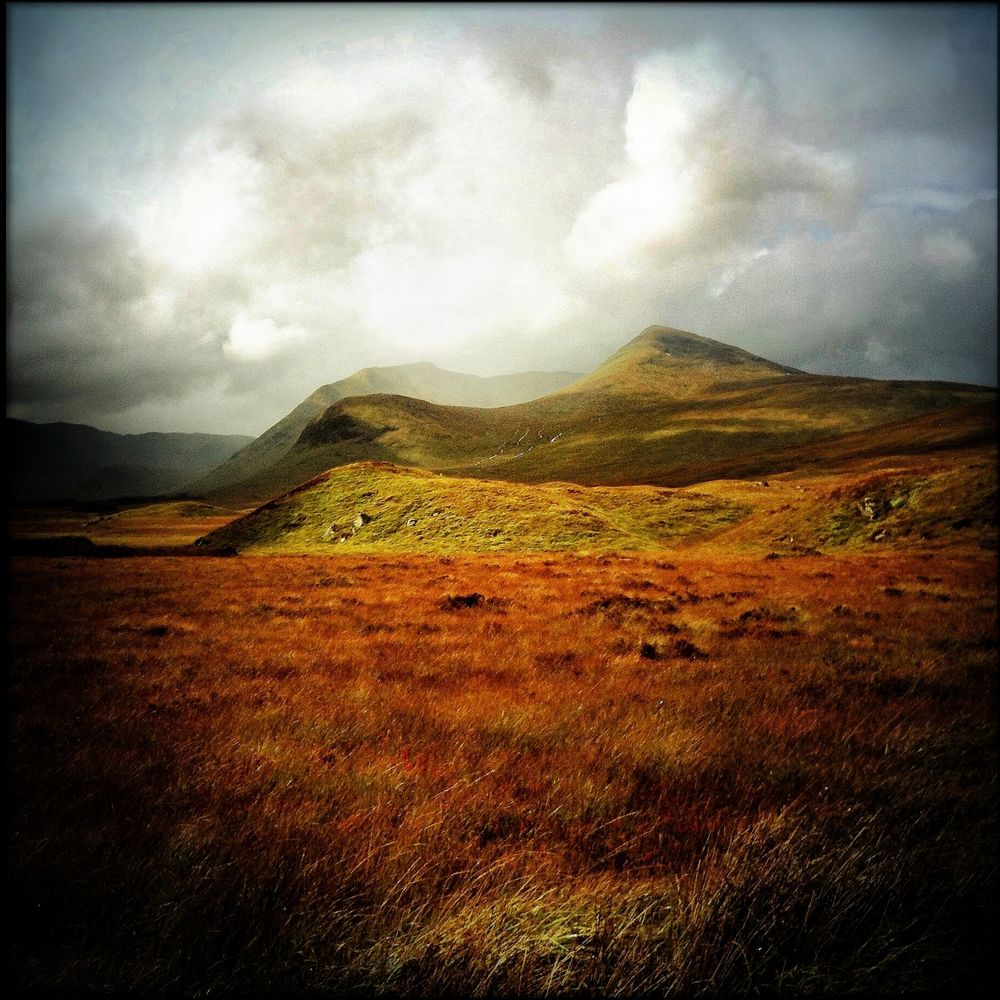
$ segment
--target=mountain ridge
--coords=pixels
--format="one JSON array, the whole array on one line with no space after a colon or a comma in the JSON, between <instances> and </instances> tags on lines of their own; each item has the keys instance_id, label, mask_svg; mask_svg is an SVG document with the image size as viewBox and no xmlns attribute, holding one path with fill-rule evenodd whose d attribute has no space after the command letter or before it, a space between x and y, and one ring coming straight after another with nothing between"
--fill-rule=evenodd
<instances>
[{"instance_id":1,"label":"mountain ridge","mask_svg":"<svg viewBox=\"0 0 1000 1000\"><path fill-rule=\"evenodd\" d=\"M969 404L996 401L996 390L953 383L888 381L805 373L704 336L654 325L633 338L589 374L548 395L532 401L499 408L455 407L387 393L341 399L314 416L278 460L246 480L205 494L217 502L256 504L334 466L371 459L426 468L452 475L520 482L572 481L586 485L647 484L669 486L693 481L685 470L708 466L721 476L756 455L773 455L826 438Z\"/></svg>"},{"instance_id":2,"label":"mountain ridge","mask_svg":"<svg viewBox=\"0 0 1000 1000\"><path fill-rule=\"evenodd\" d=\"M493 376L480 376L446 370L428 362L417 362L412 364L364 368L343 379L319 387L287 414L225 462L206 475L191 480L186 489L193 493L217 492L260 473L279 460L293 446L310 421L341 399L389 392L393 394L424 399L444 405L472 405L476 400L489 409L491 404L508 405L545 395L579 378L578 372L527 372Z\"/></svg>"},{"instance_id":3,"label":"mountain ridge","mask_svg":"<svg viewBox=\"0 0 1000 1000\"><path fill-rule=\"evenodd\" d=\"M102 500L125 496L152 497L178 492L191 477L191 469L209 471L253 439L245 435L222 435L198 432L144 432L136 434L119 434L83 424L62 421L39 423L8 417L6 421L7 442L13 457L14 474L7 491L15 501L46 500Z\"/></svg>"},{"instance_id":4,"label":"mountain ridge","mask_svg":"<svg viewBox=\"0 0 1000 1000\"><path fill-rule=\"evenodd\" d=\"M670 376L675 380L674 392L698 390L722 368L731 370L729 374L752 380L792 374L797 375L808 374L797 369L774 362L745 350L692 332L659 325L650 325L623 345L592 371L561 391L570 392L596 388L614 388L619 391L633 387L638 388L650 380Z\"/></svg>"}]
</instances>

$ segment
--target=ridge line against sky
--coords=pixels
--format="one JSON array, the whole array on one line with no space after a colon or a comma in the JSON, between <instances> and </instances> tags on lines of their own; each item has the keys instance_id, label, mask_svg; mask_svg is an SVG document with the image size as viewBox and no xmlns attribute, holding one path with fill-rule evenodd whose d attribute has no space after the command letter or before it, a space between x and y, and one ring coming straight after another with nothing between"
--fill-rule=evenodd
<instances>
[{"instance_id":1,"label":"ridge line against sky","mask_svg":"<svg viewBox=\"0 0 1000 1000\"><path fill-rule=\"evenodd\" d=\"M41 422L64 420L130 433L152 430L259 434L317 388L363 367L424 361L481 375L534 370L590 370L650 323L684 328L809 372L996 384L997 13L994 5L641 5L60 5L8 4L8 415Z\"/></svg>"}]
</instances>

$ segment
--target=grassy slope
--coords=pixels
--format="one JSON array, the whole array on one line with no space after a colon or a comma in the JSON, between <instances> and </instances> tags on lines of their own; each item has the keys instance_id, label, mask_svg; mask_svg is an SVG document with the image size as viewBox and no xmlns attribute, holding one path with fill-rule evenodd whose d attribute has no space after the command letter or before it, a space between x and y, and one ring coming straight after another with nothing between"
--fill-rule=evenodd
<instances>
[{"instance_id":1,"label":"grassy slope","mask_svg":"<svg viewBox=\"0 0 1000 1000\"><path fill-rule=\"evenodd\" d=\"M653 550L685 536L711 534L746 515L750 508L720 496L647 487L604 489L553 483L533 486L446 477L419 469L368 462L333 468L288 494L211 533L210 544L260 553L429 551L445 553L483 551L582 551ZM373 519L353 534L352 521L362 512Z\"/></svg>"},{"instance_id":2,"label":"grassy slope","mask_svg":"<svg viewBox=\"0 0 1000 1000\"><path fill-rule=\"evenodd\" d=\"M442 404L501 406L535 398L557 390L577 378L575 374L563 372L531 372L485 377L447 371L426 363L365 368L344 379L320 387L283 418L213 471L190 484L187 491L193 494L217 492L259 474L281 459L295 443L305 427L334 403L344 398L384 393L398 394Z\"/></svg>"},{"instance_id":3,"label":"grassy slope","mask_svg":"<svg viewBox=\"0 0 1000 1000\"><path fill-rule=\"evenodd\" d=\"M782 474L767 481L716 480L688 490L653 487L585 487L567 483L523 484L451 477L418 469L368 462L337 467L207 536L210 544L254 552L373 552L606 551L648 550L681 545L736 551L758 551L785 555L817 550L829 552L888 547L896 543L930 545L966 542L988 547L996 542L996 448L990 444L948 448L948 436L939 440L940 448L922 453L857 457L854 436L845 437L839 453L828 442L821 468ZM362 512L373 519L354 533L351 522Z\"/></svg>"},{"instance_id":4,"label":"grassy slope","mask_svg":"<svg viewBox=\"0 0 1000 1000\"><path fill-rule=\"evenodd\" d=\"M696 335L653 327L625 346L592 374L565 389L533 402L490 410L444 406L398 396L376 395L342 400L316 417L282 459L238 486L210 494L218 501L242 505L271 498L333 466L370 458L464 475L524 482L561 480L594 485L635 484L682 485L710 478L766 473L788 468L779 453L831 437L939 411L978 404L979 410L959 416L964 423L978 418L981 438L994 419L995 390L936 382L891 382L802 374Z\"/></svg>"}]
</instances>

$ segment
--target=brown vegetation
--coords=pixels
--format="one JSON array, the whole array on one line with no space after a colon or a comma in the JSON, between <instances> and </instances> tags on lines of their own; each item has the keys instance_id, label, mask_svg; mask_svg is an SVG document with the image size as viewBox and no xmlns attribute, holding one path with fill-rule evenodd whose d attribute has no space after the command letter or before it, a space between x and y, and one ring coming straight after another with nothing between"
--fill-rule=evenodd
<instances>
[{"instance_id":1,"label":"brown vegetation","mask_svg":"<svg viewBox=\"0 0 1000 1000\"><path fill-rule=\"evenodd\" d=\"M410 994L644 994L968 991L995 979L996 579L994 554L969 549L767 559L757 555L385 557L15 558L10 573L11 980L22 993L116 991L195 994L326 991Z\"/></svg>"}]
</instances>

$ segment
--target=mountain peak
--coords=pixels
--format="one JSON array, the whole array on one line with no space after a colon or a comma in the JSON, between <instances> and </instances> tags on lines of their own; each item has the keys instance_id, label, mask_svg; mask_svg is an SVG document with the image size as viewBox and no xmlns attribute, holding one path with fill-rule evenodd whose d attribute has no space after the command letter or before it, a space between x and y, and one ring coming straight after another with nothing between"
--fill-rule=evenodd
<instances>
[{"instance_id":1,"label":"mountain peak","mask_svg":"<svg viewBox=\"0 0 1000 1000\"><path fill-rule=\"evenodd\" d=\"M649 388L661 390L668 384L673 394L686 395L699 391L714 382L755 380L802 373L793 368L773 362L735 346L680 329L652 324L625 344L603 364L567 390L603 388L615 392L642 392Z\"/></svg>"},{"instance_id":2,"label":"mountain peak","mask_svg":"<svg viewBox=\"0 0 1000 1000\"><path fill-rule=\"evenodd\" d=\"M675 328L653 325L646 328L618 352L639 348L651 348L669 356L704 362L720 363L730 365L763 365L772 370L789 373L798 371L771 361L736 346L727 344L711 338Z\"/></svg>"}]
</instances>

